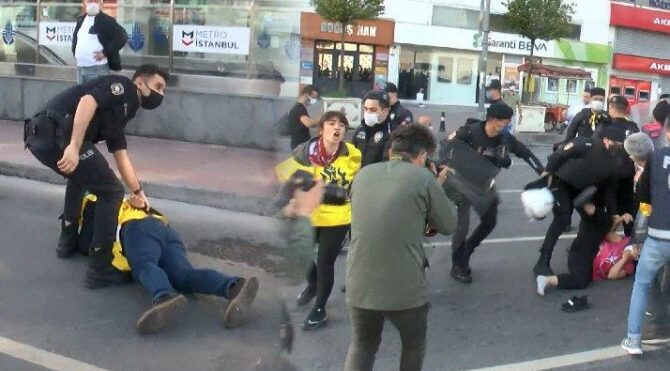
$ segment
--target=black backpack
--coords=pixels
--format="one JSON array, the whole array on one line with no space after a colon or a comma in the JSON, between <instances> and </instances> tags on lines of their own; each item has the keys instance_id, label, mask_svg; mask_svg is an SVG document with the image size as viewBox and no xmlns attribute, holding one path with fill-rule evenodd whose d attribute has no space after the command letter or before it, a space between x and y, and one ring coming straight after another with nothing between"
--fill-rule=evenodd
<instances>
[{"instance_id":1,"label":"black backpack","mask_svg":"<svg viewBox=\"0 0 670 371\"><path fill-rule=\"evenodd\" d=\"M289 136L291 135L293 123L289 120L289 115L287 112L286 114L282 115L275 124L276 130L277 128L277 133L281 136Z\"/></svg>"}]
</instances>

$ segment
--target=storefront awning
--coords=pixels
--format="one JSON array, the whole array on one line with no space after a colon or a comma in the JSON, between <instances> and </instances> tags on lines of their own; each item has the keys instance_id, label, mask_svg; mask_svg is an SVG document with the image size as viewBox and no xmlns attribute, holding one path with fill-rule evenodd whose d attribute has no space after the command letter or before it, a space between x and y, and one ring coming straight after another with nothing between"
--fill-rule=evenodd
<instances>
[{"instance_id":1,"label":"storefront awning","mask_svg":"<svg viewBox=\"0 0 670 371\"><path fill-rule=\"evenodd\" d=\"M592 79L591 73L582 69L556 66L534 63L532 66L531 74L545 77L560 78L587 79ZM531 63L526 63L519 66L518 69L521 72L528 72Z\"/></svg>"}]
</instances>

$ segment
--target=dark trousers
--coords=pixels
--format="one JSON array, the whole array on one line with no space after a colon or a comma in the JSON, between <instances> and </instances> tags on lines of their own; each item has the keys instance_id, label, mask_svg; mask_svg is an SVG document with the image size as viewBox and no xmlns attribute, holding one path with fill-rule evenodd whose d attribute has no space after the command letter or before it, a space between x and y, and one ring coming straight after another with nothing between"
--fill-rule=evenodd
<instances>
[{"instance_id":1,"label":"dark trousers","mask_svg":"<svg viewBox=\"0 0 670 371\"><path fill-rule=\"evenodd\" d=\"M43 115L38 115L29 123L36 129L30 133L26 139L26 146L41 163L67 178L67 182L63 215L66 222L77 223L80 215L83 196L87 190L97 196L92 247L98 249L111 250L115 237L117 227L118 213L124 194L124 188L103 156L91 142L84 142L81 149L79 164L73 173L68 175L61 173L57 166L57 162L63 157L63 150L55 134L57 124L48 119ZM110 262L100 262L92 259L90 264L103 266ZM111 253L102 255L111 257Z\"/></svg>"},{"instance_id":2,"label":"dark trousers","mask_svg":"<svg viewBox=\"0 0 670 371\"><path fill-rule=\"evenodd\" d=\"M309 285L316 288L316 298L315 307L325 308L327 302L332 290L334 284L335 266L335 262L343 247L344 240L350 228L349 224L344 226L328 227L317 227L315 236L318 247L317 262L313 262L307 274L307 280Z\"/></svg>"},{"instance_id":3,"label":"dark trousers","mask_svg":"<svg viewBox=\"0 0 670 371\"><path fill-rule=\"evenodd\" d=\"M612 226L612 218L602 208L596 210L596 212L592 217L580 212L581 218L578 232L569 249L568 262L568 266L569 274L558 274L558 287L562 289L584 289L592 280L592 271L593 261L598 252L599 246L602 241Z\"/></svg>"},{"instance_id":4,"label":"dark trousers","mask_svg":"<svg viewBox=\"0 0 670 371\"><path fill-rule=\"evenodd\" d=\"M670 263L660 270L656 277L652 282L647 311L652 314L650 321L653 325L664 327L669 325L670 316L668 313L668 308L670 305Z\"/></svg>"},{"instance_id":5,"label":"dark trousers","mask_svg":"<svg viewBox=\"0 0 670 371\"><path fill-rule=\"evenodd\" d=\"M464 265L476 247L478 247L484 239L490 235L497 223L498 205L497 201L491 204L490 208L481 216L480 223L472 233L469 238L465 239L469 230L471 205L468 201L461 201L457 203L457 224L456 229L452 237L452 264L460 265Z\"/></svg>"},{"instance_id":6,"label":"dark trousers","mask_svg":"<svg viewBox=\"0 0 670 371\"><path fill-rule=\"evenodd\" d=\"M573 200L579 194L573 187L557 178L554 178L554 183L551 188L555 199L553 210L553 218L539 252L551 255L557 242L559 237L563 234L570 225L573 208Z\"/></svg>"},{"instance_id":7,"label":"dark trousers","mask_svg":"<svg viewBox=\"0 0 670 371\"><path fill-rule=\"evenodd\" d=\"M152 217L129 222L122 228L121 236L124 253L131 268L133 278L141 283L152 296L154 300L164 295L177 291L189 294L200 294L215 295L227 298L229 289L239 278L226 275L210 269L194 269L187 258L185 248L181 239L175 231L158 219Z\"/></svg>"},{"instance_id":8,"label":"dark trousers","mask_svg":"<svg viewBox=\"0 0 670 371\"><path fill-rule=\"evenodd\" d=\"M636 199L634 192L634 178L629 178L618 179L617 190L617 215L631 214L634 220L639 208L639 203ZM634 223L624 224L624 232L626 236L631 237L635 227Z\"/></svg>"},{"instance_id":9,"label":"dark trousers","mask_svg":"<svg viewBox=\"0 0 670 371\"><path fill-rule=\"evenodd\" d=\"M385 320L388 319L399 330L402 346L402 350L399 371L421 371L425 355L427 328L427 316L430 306L427 304L421 307L399 311L384 311L368 310L350 307L350 312L352 328L352 341L350 345L344 369L346 371L372 371L380 343Z\"/></svg>"}]
</instances>

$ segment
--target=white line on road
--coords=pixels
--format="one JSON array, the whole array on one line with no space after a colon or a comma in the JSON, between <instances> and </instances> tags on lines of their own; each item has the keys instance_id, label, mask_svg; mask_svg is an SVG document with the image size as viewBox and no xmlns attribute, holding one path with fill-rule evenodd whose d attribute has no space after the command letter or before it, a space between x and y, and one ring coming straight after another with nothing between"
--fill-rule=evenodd
<instances>
[{"instance_id":1,"label":"white line on road","mask_svg":"<svg viewBox=\"0 0 670 371\"><path fill-rule=\"evenodd\" d=\"M499 190L498 193L519 193L523 192L523 190Z\"/></svg>"},{"instance_id":2,"label":"white line on road","mask_svg":"<svg viewBox=\"0 0 670 371\"><path fill-rule=\"evenodd\" d=\"M561 367L566 367L584 364L594 362L626 357L626 354L619 345L605 348L559 356L511 364L502 365L478 369L469 371L516 371L520 370L529 371L535 371L553 369ZM647 345L646 351L661 349L657 346L653 347Z\"/></svg>"},{"instance_id":3,"label":"white line on road","mask_svg":"<svg viewBox=\"0 0 670 371\"><path fill-rule=\"evenodd\" d=\"M106 370L80 361L59 355L55 353L44 350L0 336L0 352L10 356L48 369L62 371L106 371Z\"/></svg>"},{"instance_id":4,"label":"white line on road","mask_svg":"<svg viewBox=\"0 0 670 371\"><path fill-rule=\"evenodd\" d=\"M484 240L481 244L490 244L503 243L518 242L543 241L546 236L532 236L530 237L502 238ZM451 242L436 242L424 244L429 247L444 247L451 246ZM572 239L577 236L574 234L567 235L561 235L558 239Z\"/></svg>"}]
</instances>

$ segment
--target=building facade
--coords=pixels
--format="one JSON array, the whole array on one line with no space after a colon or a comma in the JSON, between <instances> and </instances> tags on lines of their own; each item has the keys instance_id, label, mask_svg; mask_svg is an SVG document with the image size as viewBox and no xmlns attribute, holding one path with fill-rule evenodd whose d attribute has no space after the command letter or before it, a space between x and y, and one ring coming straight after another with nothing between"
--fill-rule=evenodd
<instances>
[{"instance_id":1,"label":"building facade","mask_svg":"<svg viewBox=\"0 0 670 371\"><path fill-rule=\"evenodd\" d=\"M632 105L645 105L651 101L656 101L659 95L663 93L670 93L670 50L663 46L670 45L670 1L637 1L646 7L630 5L623 2L611 2L611 36L614 47L614 52L609 85L610 94L623 94Z\"/></svg>"},{"instance_id":2,"label":"building facade","mask_svg":"<svg viewBox=\"0 0 670 371\"><path fill-rule=\"evenodd\" d=\"M418 96L429 102L458 105L476 105L479 82L478 64L481 53L482 36L479 30L480 0L434 0L430 1L402 0L387 0L385 16L396 19L395 45L391 50L389 62L389 80L397 82L403 99L415 100ZM532 101L566 104L577 103L581 90L594 85L606 85L611 54L609 39L609 2L604 0L578 1L570 35L567 39L552 41L538 40L535 49L536 61L552 65L578 68L591 72L592 79L584 80L534 77ZM530 41L512 32L504 19L506 8L501 0L492 1L488 67L484 78L488 81L495 78L500 79L505 87L522 88L523 74L518 71L518 65L528 61L531 45Z\"/></svg>"}]
</instances>

